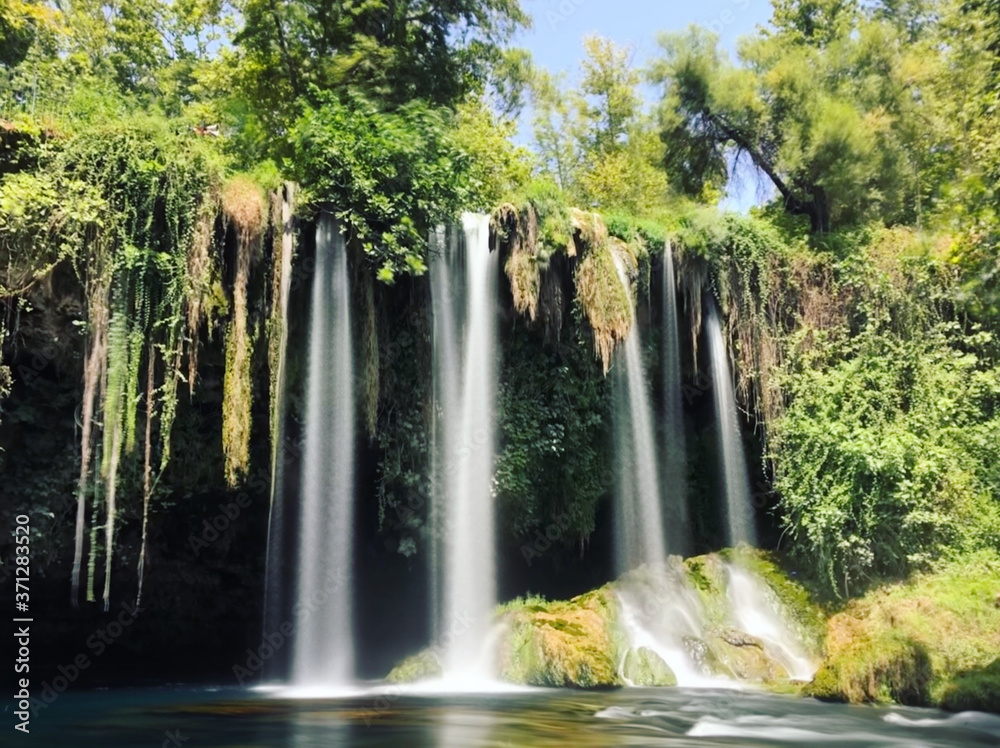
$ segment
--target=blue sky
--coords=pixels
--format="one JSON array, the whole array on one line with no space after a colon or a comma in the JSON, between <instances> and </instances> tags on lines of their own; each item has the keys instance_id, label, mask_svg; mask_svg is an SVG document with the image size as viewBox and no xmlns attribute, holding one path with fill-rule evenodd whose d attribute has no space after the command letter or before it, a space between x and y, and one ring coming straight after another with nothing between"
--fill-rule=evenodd
<instances>
[{"instance_id":1,"label":"blue sky","mask_svg":"<svg viewBox=\"0 0 1000 748\"><path fill-rule=\"evenodd\" d=\"M570 83L578 82L579 66L583 57L582 38L594 32L621 45L631 45L634 55L634 65L643 66L657 53L656 37L660 31L681 31L693 24L708 27L719 35L722 44L734 56L738 38L754 31L757 26L766 24L772 11L770 0L699 0L695 2L678 2L674 0L523 0L522 6L533 18L533 28L518 35L513 44L530 50L535 64L552 72L565 72ZM757 201L757 185L753 174L740 169L742 185L733 185L725 206L744 211ZM522 120L522 131L518 140L526 143L530 138Z\"/></svg>"},{"instance_id":2,"label":"blue sky","mask_svg":"<svg viewBox=\"0 0 1000 748\"><path fill-rule=\"evenodd\" d=\"M733 51L738 37L753 31L758 24L764 24L771 15L770 0L700 0L696 2L678 2L670 0L524 0L523 7L534 18L533 28L519 35L514 44L529 49L537 65L555 71L575 72L582 57L582 39L586 34L595 33L612 39L619 44L631 44L635 51L635 62L642 64L656 53L656 37L659 31L680 31L693 24L709 27L718 33L724 46Z\"/></svg>"}]
</instances>

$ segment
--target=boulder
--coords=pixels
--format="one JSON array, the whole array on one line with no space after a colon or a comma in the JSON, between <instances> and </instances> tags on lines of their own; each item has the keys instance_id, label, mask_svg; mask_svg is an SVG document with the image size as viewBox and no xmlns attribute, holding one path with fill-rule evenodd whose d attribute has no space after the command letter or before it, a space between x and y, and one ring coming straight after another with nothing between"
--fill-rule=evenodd
<instances>
[{"instance_id":1,"label":"boulder","mask_svg":"<svg viewBox=\"0 0 1000 748\"><path fill-rule=\"evenodd\" d=\"M623 685L615 667L617 648L613 629L614 597L602 589L564 602L535 604L530 606L509 606L503 617L509 629L500 649L500 676L509 682L540 686L588 688L612 687Z\"/></svg>"},{"instance_id":2,"label":"boulder","mask_svg":"<svg viewBox=\"0 0 1000 748\"><path fill-rule=\"evenodd\" d=\"M739 680L769 683L779 680L787 680L789 675L785 668L769 656L761 640L746 633L732 628L711 631L706 636L706 642L714 658L714 662L721 666L722 672L716 674L727 674Z\"/></svg>"}]
</instances>

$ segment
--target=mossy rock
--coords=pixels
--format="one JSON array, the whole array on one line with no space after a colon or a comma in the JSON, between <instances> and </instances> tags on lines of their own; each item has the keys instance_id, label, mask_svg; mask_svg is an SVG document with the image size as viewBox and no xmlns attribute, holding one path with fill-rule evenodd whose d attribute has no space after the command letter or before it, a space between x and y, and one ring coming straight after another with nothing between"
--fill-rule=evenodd
<instances>
[{"instance_id":1,"label":"mossy rock","mask_svg":"<svg viewBox=\"0 0 1000 748\"><path fill-rule=\"evenodd\" d=\"M731 614L730 606L727 594L727 585L726 568L721 558L716 553L685 559L683 566L689 584L698 594L706 620L711 626L722 626L729 623Z\"/></svg>"},{"instance_id":2,"label":"mossy rock","mask_svg":"<svg viewBox=\"0 0 1000 748\"><path fill-rule=\"evenodd\" d=\"M655 652L645 647L641 647L637 649L630 649L626 656L623 666L623 677L634 686L658 687L669 687L677 685L677 678L666 662Z\"/></svg>"},{"instance_id":3,"label":"mossy rock","mask_svg":"<svg viewBox=\"0 0 1000 748\"><path fill-rule=\"evenodd\" d=\"M896 632L890 631L874 638L858 640L840 653L838 657L824 661L811 684L806 687L806 693L819 699L857 703L897 703L914 706L926 706L930 704L930 691L933 675L929 654L923 645Z\"/></svg>"},{"instance_id":4,"label":"mossy rock","mask_svg":"<svg viewBox=\"0 0 1000 748\"><path fill-rule=\"evenodd\" d=\"M818 660L822 656L826 627L826 615L814 596L806 587L794 578L795 572L782 567L779 557L773 553L742 545L736 548L722 550L719 555L722 559L743 569L765 585L774 605L791 631L805 648L808 655Z\"/></svg>"},{"instance_id":5,"label":"mossy rock","mask_svg":"<svg viewBox=\"0 0 1000 748\"><path fill-rule=\"evenodd\" d=\"M426 650L405 659L392 669L386 679L393 683L411 683L430 678L441 677L443 670L440 662L432 650Z\"/></svg>"},{"instance_id":6,"label":"mossy rock","mask_svg":"<svg viewBox=\"0 0 1000 748\"><path fill-rule=\"evenodd\" d=\"M622 684L615 667L616 651L613 620L616 609L612 593L603 588L565 602L505 607L504 620L509 629L501 647L500 660L501 677L509 682L539 686L589 688L612 687Z\"/></svg>"},{"instance_id":7,"label":"mossy rock","mask_svg":"<svg viewBox=\"0 0 1000 748\"><path fill-rule=\"evenodd\" d=\"M689 658L698 668L702 674L708 676L729 675L722 663L720 662L710 646L704 639L692 636L685 636L683 641L686 652Z\"/></svg>"},{"instance_id":8,"label":"mossy rock","mask_svg":"<svg viewBox=\"0 0 1000 748\"><path fill-rule=\"evenodd\" d=\"M888 584L870 590L864 597L853 600L827 621L826 657L807 693L821 699L854 702L894 702L917 706L938 706L951 710L978 710L1000 712L1000 609L996 605L996 590L1000 584L1000 556L986 551L948 563L929 573L916 574L904 583Z\"/></svg>"}]
</instances>

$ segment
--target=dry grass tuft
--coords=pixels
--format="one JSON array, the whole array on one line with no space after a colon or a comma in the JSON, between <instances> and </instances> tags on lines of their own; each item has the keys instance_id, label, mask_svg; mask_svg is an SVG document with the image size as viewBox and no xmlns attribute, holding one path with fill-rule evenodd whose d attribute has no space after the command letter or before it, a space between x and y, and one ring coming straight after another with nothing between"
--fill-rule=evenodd
<instances>
[{"instance_id":1,"label":"dry grass tuft","mask_svg":"<svg viewBox=\"0 0 1000 748\"><path fill-rule=\"evenodd\" d=\"M586 315L592 330L596 354L602 363L605 375L609 370L615 346L626 338L634 321L633 302L628 288L623 283L616 266L615 252L619 262L625 262L629 272L634 271L634 260L629 253L625 244L617 240L606 240L600 244L590 246L577 268L575 279L577 298Z\"/></svg>"},{"instance_id":2,"label":"dry grass tuft","mask_svg":"<svg viewBox=\"0 0 1000 748\"><path fill-rule=\"evenodd\" d=\"M511 287L515 310L521 314L527 314L531 321L535 321L538 311L540 280L540 272L538 260L538 221L536 211L530 203L521 211L510 203L499 206L491 218L491 234L496 247L507 253L505 268Z\"/></svg>"},{"instance_id":3,"label":"dry grass tuft","mask_svg":"<svg viewBox=\"0 0 1000 748\"><path fill-rule=\"evenodd\" d=\"M222 192L221 199L223 213L227 221L235 226L241 240L250 243L258 242L266 225L268 213L264 195L258 185L246 176L235 176L227 182Z\"/></svg>"},{"instance_id":4,"label":"dry grass tuft","mask_svg":"<svg viewBox=\"0 0 1000 748\"><path fill-rule=\"evenodd\" d=\"M226 481L232 486L236 485L249 468L249 445L251 426L252 381L250 367L252 351L252 343L248 329L248 308L247 289L252 258L258 252L269 213L266 208L263 194L256 184L246 177L236 176L228 182L223 191L221 201L225 220L235 227L237 239L236 268L233 286L233 313L226 337L226 364L223 403L223 446Z\"/></svg>"}]
</instances>

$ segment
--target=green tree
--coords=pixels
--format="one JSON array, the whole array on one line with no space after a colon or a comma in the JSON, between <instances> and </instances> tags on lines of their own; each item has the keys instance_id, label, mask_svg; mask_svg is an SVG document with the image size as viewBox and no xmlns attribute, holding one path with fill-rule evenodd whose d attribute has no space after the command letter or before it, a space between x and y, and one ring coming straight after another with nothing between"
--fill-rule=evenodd
<instances>
[{"instance_id":1,"label":"green tree","mask_svg":"<svg viewBox=\"0 0 1000 748\"><path fill-rule=\"evenodd\" d=\"M55 25L56 14L47 6L34 0L0 0L0 64L9 69L18 65L26 58L40 28L49 30Z\"/></svg>"},{"instance_id":2,"label":"green tree","mask_svg":"<svg viewBox=\"0 0 1000 748\"><path fill-rule=\"evenodd\" d=\"M921 160L929 145L921 87L926 71L919 58L930 50L924 45L912 45L899 27L872 12L860 12L854 3L825 0L821 2L776 2L773 28L745 41L739 49L743 67L736 67L719 52L716 38L700 29L660 37L664 56L652 66L651 79L664 88L659 114L667 169L687 192L697 194L707 185L724 181L727 158L733 151L745 154L772 181L787 212L809 217L813 231L828 231L833 223L848 224L875 217L891 222L912 219L919 207Z\"/></svg>"},{"instance_id":3,"label":"green tree","mask_svg":"<svg viewBox=\"0 0 1000 748\"><path fill-rule=\"evenodd\" d=\"M417 98L435 105L453 106L472 92L483 92L495 69L510 70L501 46L527 19L516 0L372 0L358 4L320 0L279 3L274 0L247 0L242 8L244 26L235 37L239 53L238 82L245 97L259 108L268 131L279 135L293 118L299 101L315 103L319 91L354 89L385 106L400 106Z\"/></svg>"},{"instance_id":4,"label":"green tree","mask_svg":"<svg viewBox=\"0 0 1000 748\"><path fill-rule=\"evenodd\" d=\"M632 65L632 50L600 37L590 36L584 39L585 56L579 89L563 91L560 80L543 71L536 74L533 85L535 143L544 175L551 178L577 202L586 206L640 213L648 212L665 200L668 190L666 175L657 163L658 145L653 121L644 111L638 89L642 74Z\"/></svg>"}]
</instances>

